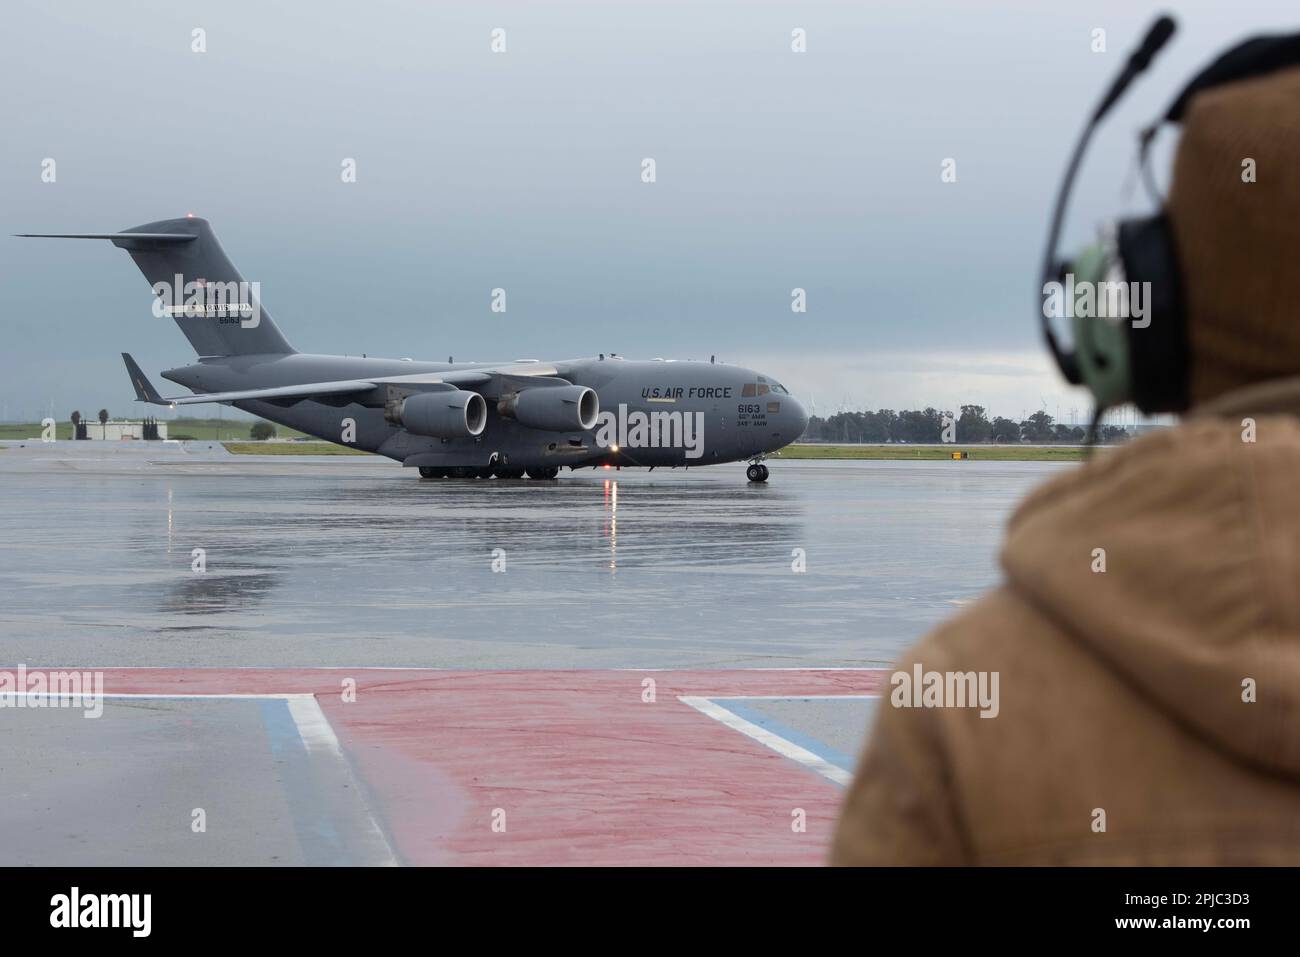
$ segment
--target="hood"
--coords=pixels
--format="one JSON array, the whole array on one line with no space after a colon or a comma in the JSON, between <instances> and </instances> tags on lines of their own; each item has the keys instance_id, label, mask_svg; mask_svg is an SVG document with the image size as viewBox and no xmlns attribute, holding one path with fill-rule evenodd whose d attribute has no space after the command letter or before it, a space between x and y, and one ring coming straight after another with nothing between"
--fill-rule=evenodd
<instances>
[{"instance_id":1,"label":"hood","mask_svg":"<svg viewBox=\"0 0 1300 957\"><path fill-rule=\"evenodd\" d=\"M1242 416L1225 403L1220 408L1113 450L1102 450L1085 466L1036 490L1012 517L1002 559L1009 587L1154 705L1241 759L1291 774L1300 774L1300 420L1291 415L1263 415L1255 420L1255 443L1243 441ZM1254 679L1256 702L1243 702L1244 680ZM1100 555L1104 548L1105 572L1093 570Z\"/></svg>"}]
</instances>

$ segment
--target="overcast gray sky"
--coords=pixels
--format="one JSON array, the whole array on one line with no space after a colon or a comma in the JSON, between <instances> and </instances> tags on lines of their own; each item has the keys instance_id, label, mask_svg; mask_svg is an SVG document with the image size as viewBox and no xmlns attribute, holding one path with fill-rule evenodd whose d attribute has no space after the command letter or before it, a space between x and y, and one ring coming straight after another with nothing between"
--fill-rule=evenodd
<instances>
[{"instance_id":1,"label":"overcast gray sky","mask_svg":"<svg viewBox=\"0 0 1300 957\"><path fill-rule=\"evenodd\" d=\"M632 357L719 358L768 370L826 414L842 405L908 407L976 402L1001 415L1086 407L1048 368L1034 326L1034 292L1048 206L1081 119L1161 6L1137 0L1098 2L604 2L132 2L7 0L0 38L3 332L0 413L10 419L99 409L139 415L117 353L130 350L150 374L191 361L189 345L169 321L151 318L149 289L126 255L105 243L14 240L13 231L115 230L192 211L208 220L296 349L438 359L561 358L613 351ZM1296 29L1293 3L1179 2L1180 33L1100 135L1077 191L1069 243L1083 242L1101 221L1145 204L1140 188L1127 193L1134 131L1164 107L1185 78L1227 44L1254 32ZM808 313L791 313L791 288L807 289ZM492 288L507 289L508 312L489 311ZM657 183L641 182L642 158L656 159ZM957 183L941 183L941 162L956 159ZM807 30L807 53L791 52L793 29ZM505 29L507 53L490 51L492 29ZM191 52L193 29L206 30L207 53ZM343 159L356 159L357 182L341 182ZM56 160L57 182L41 182L43 159ZM1106 30L1106 53L1091 51L1093 29ZM1157 168L1164 182L1170 135Z\"/></svg>"}]
</instances>

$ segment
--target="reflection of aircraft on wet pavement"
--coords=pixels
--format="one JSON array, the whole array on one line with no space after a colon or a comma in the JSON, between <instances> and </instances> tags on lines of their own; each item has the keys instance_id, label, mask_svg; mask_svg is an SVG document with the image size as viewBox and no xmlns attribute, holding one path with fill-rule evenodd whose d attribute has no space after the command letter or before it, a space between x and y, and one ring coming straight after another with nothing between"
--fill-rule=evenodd
<instances>
[{"instance_id":1,"label":"reflection of aircraft on wet pavement","mask_svg":"<svg viewBox=\"0 0 1300 957\"><path fill-rule=\"evenodd\" d=\"M161 373L196 394L162 398L129 355L123 355L139 400L169 406L214 402L227 404L326 440L381 454L418 468L423 477L555 478L562 466L679 467L749 460L748 478L759 483L769 477L763 458L798 438L808 422L804 408L774 379L740 367L697 361L628 361L614 355L554 362L446 363L297 353L260 303L260 284L245 282L226 256L206 220L190 217L156 222L111 234L23 234L67 238L101 238L127 251L153 287L156 315L173 317L198 353L198 362Z\"/></svg>"}]
</instances>

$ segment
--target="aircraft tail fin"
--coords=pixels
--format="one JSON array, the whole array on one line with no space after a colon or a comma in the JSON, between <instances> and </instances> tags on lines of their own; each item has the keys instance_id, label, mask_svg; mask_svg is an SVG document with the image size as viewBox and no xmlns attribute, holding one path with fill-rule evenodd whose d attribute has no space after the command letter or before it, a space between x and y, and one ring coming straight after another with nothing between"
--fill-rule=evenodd
<instances>
[{"instance_id":1,"label":"aircraft tail fin","mask_svg":"<svg viewBox=\"0 0 1300 957\"><path fill-rule=\"evenodd\" d=\"M207 220L187 217L146 224L115 233L19 234L32 237L105 239L126 250L156 293L165 290L154 305L156 313L173 318L200 357L269 353L286 354L294 352L260 302L260 283L245 281L226 255Z\"/></svg>"}]
</instances>

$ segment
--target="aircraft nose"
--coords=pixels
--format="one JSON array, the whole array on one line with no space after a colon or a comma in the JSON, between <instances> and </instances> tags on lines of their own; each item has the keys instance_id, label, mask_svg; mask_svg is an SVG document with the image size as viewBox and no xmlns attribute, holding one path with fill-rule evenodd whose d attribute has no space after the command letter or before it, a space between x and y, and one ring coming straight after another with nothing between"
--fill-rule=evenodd
<instances>
[{"instance_id":1,"label":"aircraft nose","mask_svg":"<svg viewBox=\"0 0 1300 957\"><path fill-rule=\"evenodd\" d=\"M788 418L790 425L789 441L794 441L800 437L806 429L809 422L809 416L803 405L791 396L788 400Z\"/></svg>"}]
</instances>

